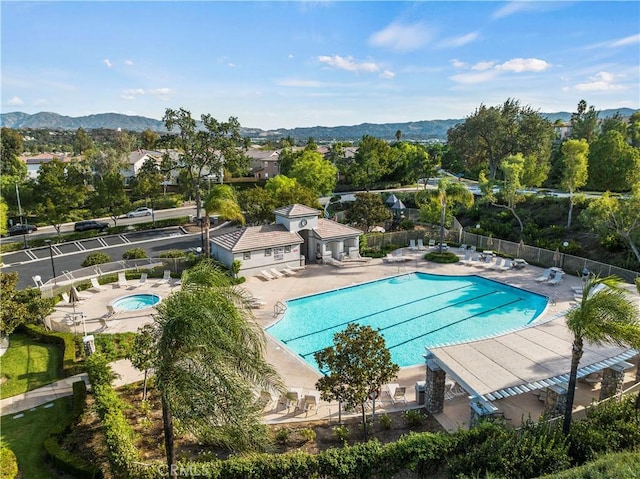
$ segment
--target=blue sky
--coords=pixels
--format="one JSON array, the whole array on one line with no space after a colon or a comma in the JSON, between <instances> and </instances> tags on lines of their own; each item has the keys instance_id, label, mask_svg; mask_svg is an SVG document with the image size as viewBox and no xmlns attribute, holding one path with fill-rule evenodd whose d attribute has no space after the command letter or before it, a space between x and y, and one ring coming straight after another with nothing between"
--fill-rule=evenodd
<instances>
[{"instance_id":1,"label":"blue sky","mask_svg":"<svg viewBox=\"0 0 640 479\"><path fill-rule=\"evenodd\" d=\"M461 118L471 115L480 104L499 105L510 97L543 112L574 111L581 98L600 110L619 107L640 108L640 2L545 1L487 2L364 2L244 2L131 2L1 1L1 111L35 113L45 110L71 116L113 112L161 119L166 108L187 108L196 118L205 112L222 121L235 115L243 126L270 129L321 125L330 126Z\"/></svg>"}]
</instances>

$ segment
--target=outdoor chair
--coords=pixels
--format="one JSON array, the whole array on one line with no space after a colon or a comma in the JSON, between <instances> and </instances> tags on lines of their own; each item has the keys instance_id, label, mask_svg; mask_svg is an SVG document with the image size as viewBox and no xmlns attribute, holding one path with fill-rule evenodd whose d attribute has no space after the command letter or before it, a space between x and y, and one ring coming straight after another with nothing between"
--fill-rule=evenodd
<instances>
[{"instance_id":1,"label":"outdoor chair","mask_svg":"<svg viewBox=\"0 0 640 479\"><path fill-rule=\"evenodd\" d=\"M128 286L128 282L126 278L126 276L124 272L120 272L119 274L118 272L118 278L117 287L122 288L126 287Z\"/></svg>"},{"instance_id":2,"label":"outdoor chair","mask_svg":"<svg viewBox=\"0 0 640 479\"><path fill-rule=\"evenodd\" d=\"M259 276L260 276L267 281L276 279L276 277L275 277L265 270L261 270L263 271L260 271Z\"/></svg>"},{"instance_id":3,"label":"outdoor chair","mask_svg":"<svg viewBox=\"0 0 640 479\"><path fill-rule=\"evenodd\" d=\"M104 291L106 288L99 284L98 279L94 277L90 279L92 287L89 289L93 289L97 291Z\"/></svg>"},{"instance_id":4,"label":"outdoor chair","mask_svg":"<svg viewBox=\"0 0 640 479\"><path fill-rule=\"evenodd\" d=\"M270 271L271 274L277 278L282 278L286 276L275 268L272 268Z\"/></svg>"},{"instance_id":5,"label":"outdoor chair","mask_svg":"<svg viewBox=\"0 0 640 479\"><path fill-rule=\"evenodd\" d=\"M409 248L413 251L417 250L416 242L413 238L412 240L411 238Z\"/></svg>"},{"instance_id":6,"label":"outdoor chair","mask_svg":"<svg viewBox=\"0 0 640 479\"><path fill-rule=\"evenodd\" d=\"M535 281L540 282L545 282L549 280L550 278L551 273L551 269L549 268L547 269L545 269L541 275L535 279Z\"/></svg>"}]
</instances>

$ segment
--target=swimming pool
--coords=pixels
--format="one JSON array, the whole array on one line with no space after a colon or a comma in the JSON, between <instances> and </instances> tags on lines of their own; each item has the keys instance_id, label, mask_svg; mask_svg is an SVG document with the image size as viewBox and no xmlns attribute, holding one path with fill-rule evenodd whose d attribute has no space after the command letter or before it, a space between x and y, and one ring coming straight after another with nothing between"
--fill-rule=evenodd
<instances>
[{"instance_id":1,"label":"swimming pool","mask_svg":"<svg viewBox=\"0 0 640 479\"><path fill-rule=\"evenodd\" d=\"M148 308L160 302L160 296L153 294L134 294L121 297L113 301L111 304L116 311L134 311Z\"/></svg>"},{"instance_id":2,"label":"swimming pool","mask_svg":"<svg viewBox=\"0 0 640 479\"><path fill-rule=\"evenodd\" d=\"M313 356L314 352L333 345L334 334L345 329L348 323L353 322L380 330L392 355L392 360L401 367L424 363L425 348L448 344L460 343L496 335L531 324L547 307L547 297L477 276L443 276L416 272L361 284L287 301L287 311L278 322L267 328L267 332L280 341L314 368L318 369Z\"/></svg>"}]
</instances>

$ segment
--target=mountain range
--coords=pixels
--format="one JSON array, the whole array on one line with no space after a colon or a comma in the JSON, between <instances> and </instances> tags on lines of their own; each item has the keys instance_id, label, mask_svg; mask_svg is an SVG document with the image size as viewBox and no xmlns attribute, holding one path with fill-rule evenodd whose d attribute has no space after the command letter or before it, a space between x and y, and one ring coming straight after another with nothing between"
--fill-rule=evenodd
<instances>
[{"instance_id":1,"label":"mountain range","mask_svg":"<svg viewBox=\"0 0 640 479\"><path fill-rule=\"evenodd\" d=\"M289 136L297 140L305 140L312 137L317 140L356 140L366 135L389 140L395 139L397 130L401 132L403 140L412 141L424 140L445 141L450 128L464 121L464 119L447 119L445 120L428 120L411 122L378 124L364 123L359 125L327 127L320 126L270 130L242 127L241 135L257 139L275 139ZM141 132L147 129L161 133L167 131L162 121L141 116L132 116L114 113L106 113L77 117L65 116L50 112L31 114L20 112L0 113L0 126L15 129L33 129L76 130L81 127L86 130L95 129L118 129ZM636 111L629 108L619 108L599 111L599 118L606 118L618 113L623 117L628 117ZM568 121L571 117L571 112L558 112L540 114L551 121Z\"/></svg>"}]
</instances>

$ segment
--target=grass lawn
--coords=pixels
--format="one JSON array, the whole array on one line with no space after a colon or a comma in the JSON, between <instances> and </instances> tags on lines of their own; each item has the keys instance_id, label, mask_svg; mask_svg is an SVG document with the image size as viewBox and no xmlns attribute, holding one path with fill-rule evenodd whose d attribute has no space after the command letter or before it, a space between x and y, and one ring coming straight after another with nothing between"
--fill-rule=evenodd
<instances>
[{"instance_id":1,"label":"grass lawn","mask_svg":"<svg viewBox=\"0 0 640 479\"><path fill-rule=\"evenodd\" d=\"M50 472L46 466L43 457L43 443L52 428L60 422L66 420L70 412L70 398L63 398L52 401L53 407L46 408L42 406L37 407L34 411L23 411L24 416L15 420L13 415L1 416L1 436L2 443L7 445L16 455L19 467L23 478L36 479L55 479L59 476Z\"/></svg>"},{"instance_id":2,"label":"grass lawn","mask_svg":"<svg viewBox=\"0 0 640 479\"><path fill-rule=\"evenodd\" d=\"M0 372L5 379L0 388L0 398L4 399L37 388L55 381L60 378L59 374L62 362L62 351L56 346L35 341L26 335L12 334L9 339L10 345L6 353L0 357Z\"/></svg>"}]
</instances>

